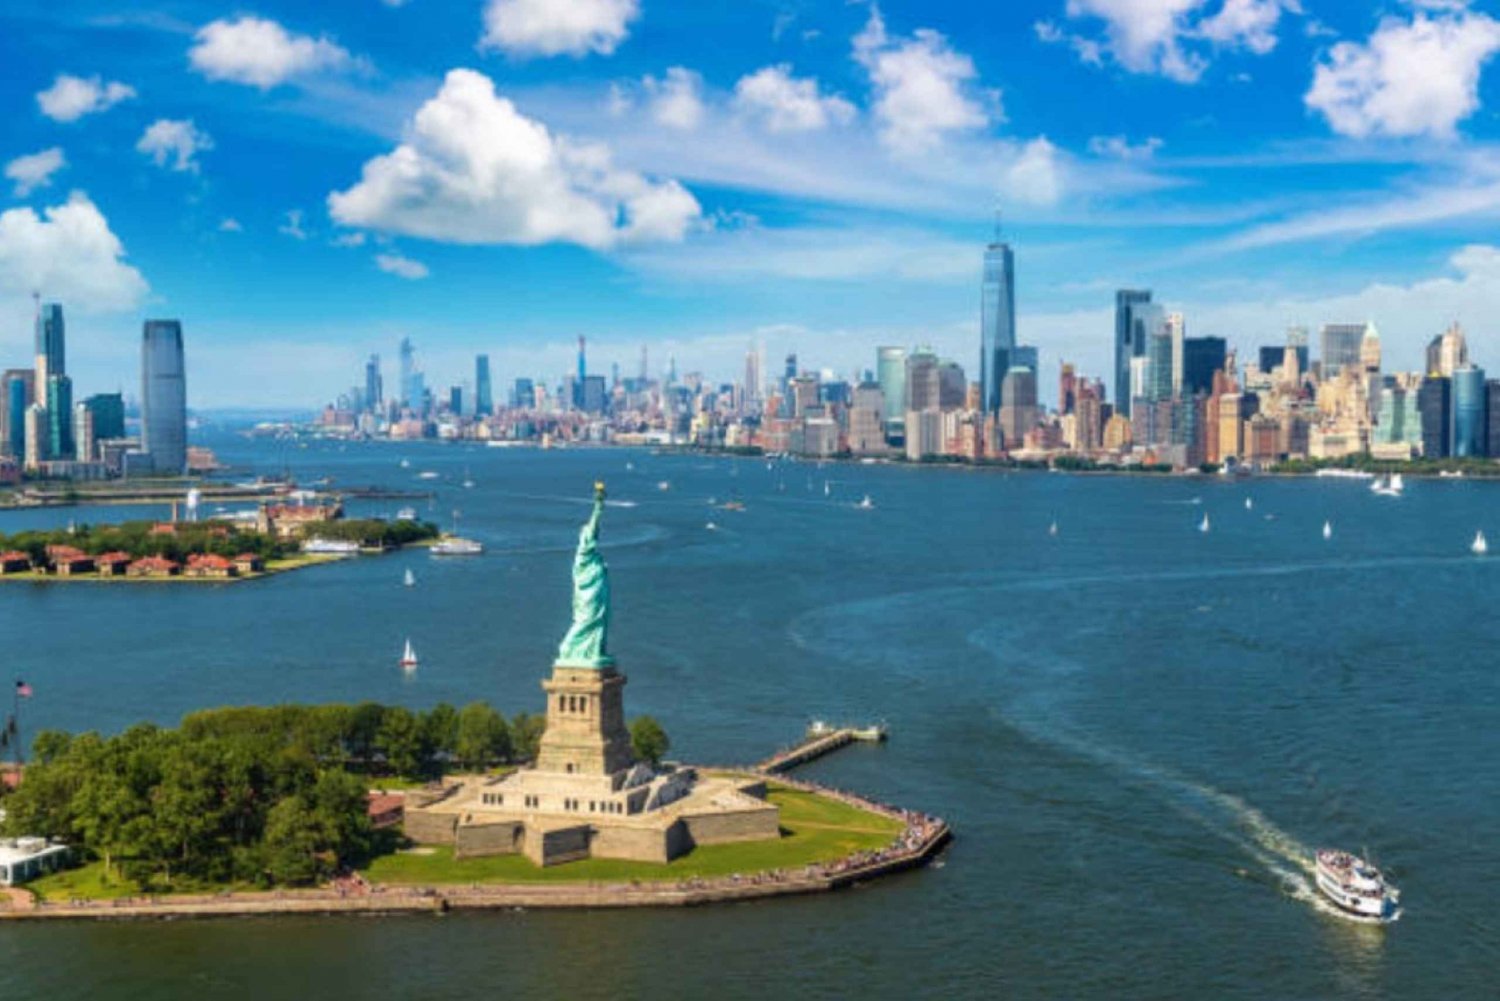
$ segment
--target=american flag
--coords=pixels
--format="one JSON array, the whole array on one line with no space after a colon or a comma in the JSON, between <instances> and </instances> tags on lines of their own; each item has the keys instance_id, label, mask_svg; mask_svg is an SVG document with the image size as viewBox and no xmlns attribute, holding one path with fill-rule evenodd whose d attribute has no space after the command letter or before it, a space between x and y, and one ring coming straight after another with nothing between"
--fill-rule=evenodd
<instances>
[{"instance_id":1,"label":"american flag","mask_svg":"<svg viewBox=\"0 0 1500 1001\"><path fill-rule=\"evenodd\" d=\"M28 698L32 697L33 693L31 686L19 678L16 682L15 692L17 697L24 698Z\"/></svg>"}]
</instances>

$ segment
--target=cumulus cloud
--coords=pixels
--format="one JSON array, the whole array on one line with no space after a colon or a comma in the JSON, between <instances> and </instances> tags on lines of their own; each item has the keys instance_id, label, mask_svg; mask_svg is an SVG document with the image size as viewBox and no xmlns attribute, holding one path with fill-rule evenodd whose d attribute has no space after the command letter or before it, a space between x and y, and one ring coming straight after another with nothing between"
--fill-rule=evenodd
<instances>
[{"instance_id":1,"label":"cumulus cloud","mask_svg":"<svg viewBox=\"0 0 1500 1001\"><path fill-rule=\"evenodd\" d=\"M739 111L762 122L767 130L773 132L801 132L819 130L833 124L847 124L855 115L855 106L838 95L822 95L817 79L793 77L790 65L781 64L763 68L740 79L735 86L734 103Z\"/></svg>"},{"instance_id":2,"label":"cumulus cloud","mask_svg":"<svg viewBox=\"0 0 1500 1001\"><path fill-rule=\"evenodd\" d=\"M1094 136L1089 140L1088 147L1089 151L1097 156L1127 161L1138 161L1149 160L1164 143L1160 138L1150 137L1137 144L1132 145L1124 135Z\"/></svg>"},{"instance_id":3,"label":"cumulus cloud","mask_svg":"<svg viewBox=\"0 0 1500 1001\"><path fill-rule=\"evenodd\" d=\"M66 74L59 74L50 88L37 93L36 99L42 114L59 122L72 122L86 115L104 111L123 101L136 96L136 91L128 85L115 81L105 82L98 76L83 78Z\"/></svg>"},{"instance_id":4,"label":"cumulus cloud","mask_svg":"<svg viewBox=\"0 0 1500 1001\"><path fill-rule=\"evenodd\" d=\"M85 311L111 311L135 309L149 289L140 272L125 262L124 246L110 228L104 216L86 195L76 191L64 204L47 208L39 215L29 207L11 209L0 215L0 293L21 296L43 289L47 297L60 299Z\"/></svg>"},{"instance_id":5,"label":"cumulus cloud","mask_svg":"<svg viewBox=\"0 0 1500 1001\"><path fill-rule=\"evenodd\" d=\"M448 72L441 90L418 111L397 148L364 164L360 181L346 191L329 194L330 215L340 224L463 244L538 244L565 241L603 250L624 241L680 240L702 216L697 200L675 180L656 181L612 165L609 148L552 134L545 125L520 113L510 101L496 93L492 80L477 71L458 69Z\"/></svg>"},{"instance_id":6,"label":"cumulus cloud","mask_svg":"<svg viewBox=\"0 0 1500 1001\"><path fill-rule=\"evenodd\" d=\"M237 233L243 231L243 226L239 221L231 217L225 217L219 224L217 229L221 232Z\"/></svg>"},{"instance_id":7,"label":"cumulus cloud","mask_svg":"<svg viewBox=\"0 0 1500 1001\"><path fill-rule=\"evenodd\" d=\"M1056 146L1044 137L1039 137L1025 144L1020 154L1006 170L1001 188L1002 200L1016 200L1035 205L1054 205L1061 197L1064 188L1059 152Z\"/></svg>"},{"instance_id":8,"label":"cumulus cloud","mask_svg":"<svg viewBox=\"0 0 1500 1001\"><path fill-rule=\"evenodd\" d=\"M908 154L924 152L939 144L947 134L983 127L991 120L985 104L998 104L998 92L976 93L973 85L978 73L969 56L954 50L943 35L930 29L920 29L907 39L889 36L879 9L873 5L867 25L853 40L854 59L868 72L875 90L872 108L883 143L895 151Z\"/></svg>"},{"instance_id":9,"label":"cumulus cloud","mask_svg":"<svg viewBox=\"0 0 1500 1001\"><path fill-rule=\"evenodd\" d=\"M669 68L661 80L651 76L644 77L643 87L650 100L650 112L654 120L667 127L687 131L694 129L702 122L705 112L702 94L702 78L698 73L680 66Z\"/></svg>"},{"instance_id":10,"label":"cumulus cloud","mask_svg":"<svg viewBox=\"0 0 1500 1001\"><path fill-rule=\"evenodd\" d=\"M514 56L553 56L564 54L580 57L592 53L610 55L627 36L630 23L640 16L640 0L489 0L484 12L484 32L480 44L481 48L494 48Z\"/></svg>"},{"instance_id":11,"label":"cumulus cloud","mask_svg":"<svg viewBox=\"0 0 1500 1001\"><path fill-rule=\"evenodd\" d=\"M355 61L348 51L325 37L316 38L290 33L276 21L243 15L235 20L221 19L204 26L196 34L196 44L188 51L191 66L210 80L228 81L268 89L293 78L328 69L341 69Z\"/></svg>"},{"instance_id":12,"label":"cumulus cloud","mask_svg":"<svg viewBox=\"0 0 1500 1001\"><path fill-rule=\"evenodd\" d=\"M198 154L213 149L212 137L196 128L191 119L178 120L160 119L149 125L136 145L137 151L150 156L157 166L179 171L196 173L201 168L196 158Z\"/></svg>"},{"instance_id":13,"label":"cumulus cloud","mask_svg":"<svg viewBox=\"0 0 1500 1001\"><path fill-rule=\"evenodd\" d=\"M1209 64L1209 53L1213 48L1244 49L1261 56L1272 51L1278 42L1277 30L1284 12L1301 12L1299 0L1222 0L1215 9L1211 0L1067 0L1065 11L1068 18L1086 22L1103 21L1102 36L1070 32L1050 21L1039 22L1035 28L1042 41L1069 44L1086 64L1102 65L1107 54L1123 69L1135 73L1159 75L1183 83L1197 82Z\"/></svg>"},{"instance_id":14,"label":"cumulus cloud","mask_svg":"<svg viewBox=\"0 0 1500 1001\"><path fill-rule=\"evenodd\" d=\"M375 262L378 268L382 271L407 280L419 280L428 277L430 272L426 265L395 252L376 255Z\"/></svg>"},{"instance_id":15,"label":"cumulus cloud","mask_svg":"<svg viewBox=\"0 0 1500 1001\"><path fill-rule=\"evenodd\" d=\"M1409 22L1387 16L1366 43L1339 42L1316 67L1313 83L1304 98L1307 107L1323 115L1334 132L1353 137L1385 136L1400 137L1426 135L1444 139L1454 135L1457 123L1479 110L1478 84L1482 67L1500 48L1500 22L1482 14L1460 10L1433 17L1418 11Z\"/></svg>"},{"instance_id":16,"label":"cumulus cloud","mask_svg":"<svg viewBox=\"0 0 1500 1001\"><path fill-rule=\"evenodd\" d=\"M63 150L59 147L54 147L33 154L20 156L6 164L3 175L14 183L14 192L17 197L27 197L34 189L51 185L51 176L66 165Z\"/></svg>"}]
</instances>

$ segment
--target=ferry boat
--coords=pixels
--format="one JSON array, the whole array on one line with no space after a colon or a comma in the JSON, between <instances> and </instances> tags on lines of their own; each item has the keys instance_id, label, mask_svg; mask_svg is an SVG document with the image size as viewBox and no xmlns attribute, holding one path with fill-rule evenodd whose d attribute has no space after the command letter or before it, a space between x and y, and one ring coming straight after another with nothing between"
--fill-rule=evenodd
<instances>
[{"instance_id":1,"label":"ferry boat","mask_svg":"<svg viewBox=\"0 0 1500 1001\"><path fill-rule=\"evenodd\" d=\"M430 552L435 556L466 555L478 555L484 553L483 545L475 540L454 536L449 536L440 540L431 547Z\"/></svg>"},{"instance_id":2,"label":"ferry boat","mask_svg":"<svg viewBox=\"0 0 1500 1001\"><path fill-rule=\"evenodd\" d=\"M1487 555L1488 547L1486 538L1482 530L1477 532L1471 544L1470 549L1473 554L1478 555Z\"/></svg>"},{"instance_id":3,"label":"ferry boat","mask_svg":"<svg viewBox=\"0 0 1500 1001\"><path fill-rule=\"evenodd\" d=\"M303 542L301 549L304 553L350 555L359 553L359 544L351 540L338 540L318 538L311 538Z\"/></svg>"},{"instance_id":4,"label":"ferry boat","mask_svg":"<svg viewBox=\"0 0 1500 1001\"><path fill-rule=\"evenodd\" d=\"M405 642L404 652L399 662L399 666L404 670L409 671L416 669L418 665L418 660L409 638Z\"/></svg>"},{"instance_id":5,"label":"ferry boat","mask_svg":"<svg viewBox=\"0 0 1500 1001\"><path fill-rule=\"evenodd\" d=\"M1321 894L1345 915L1358 920L1382 923L1392 922L1400 918L1399 891L1387 881L1379 869L1367 860L1347 852L1321 848L1315 855L1316 885Z\"/></svg>"}]
</instances>

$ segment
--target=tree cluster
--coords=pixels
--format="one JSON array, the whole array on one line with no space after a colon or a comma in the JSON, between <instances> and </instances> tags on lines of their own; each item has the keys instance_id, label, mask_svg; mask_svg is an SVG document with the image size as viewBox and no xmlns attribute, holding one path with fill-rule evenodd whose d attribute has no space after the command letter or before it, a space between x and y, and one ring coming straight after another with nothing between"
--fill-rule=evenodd
<instances>
[{"instance_id":1,"label":"tree cluster","mask_svg":"<svg viewBox=\"0 0 1500 1001\"><path fill-rule=\"evenodd\" d=\"M318 523L310 528L307 533L322 538L358 542L362 547L389 549L436 537L440 534L438 527L432 523L405 519L388 520L380 519L342 519Z\"/></svg>"},{"instance_id":2,"label":"tree cluster","mask_svg":"<svg viewBox=\"0 0 1500 1001\"><path fill-rule=\"evenodd\" d=\"M189 555L210 553L229 558L251 552L265 559L275 558L295 550L295 546L282 543L272 537L237 525L217 522L177 522L172 533L153 533L153 521L133 521L114 525L80 525L70 529L24 531L0 537L0 550L17 550L28 553L34 563L43 563L48 545L67 545L93 555L121 550L136 559L148 556L162 556L182 563Z\"/></svg>"}]
</instances>

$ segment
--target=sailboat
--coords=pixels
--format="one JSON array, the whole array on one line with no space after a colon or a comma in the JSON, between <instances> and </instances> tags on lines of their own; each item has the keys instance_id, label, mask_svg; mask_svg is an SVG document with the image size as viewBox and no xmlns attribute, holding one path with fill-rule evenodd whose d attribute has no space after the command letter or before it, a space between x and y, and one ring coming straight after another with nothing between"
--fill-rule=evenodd
<instances>
[{"instance_id":1,"label":"sailboat","mask_svg":"<svg viewBox=\"0 0 1500 1001\"><path fill-rule=\"evenodd\" d=\"M418 665L418 660L416 654L409 638L405 642L404 652L399 662L402 669L408 671L415 670Z\"/></svg>"},{"instance_id":2,"label":"sailboat","mask_svg":"<svg viewBox=\"0 0 1500 1001\"><path fill-rule=\"evenodd\" d=\"M405 571L403 582L405 587L412 587L416 584L416 579L413 572L409 567Z\"/></svg>"},{"instance_id":3,"label":"sailboat","mask_svg":"<svg viewBox=\"0 0 1500 1001\"><path fill-rule=\"evenodd\" d=\"M1373 481L1371 488L1372 492L1380 496L1398 497L1402 496L1404 489L1404 481L1401 473L1398 473Z\"/></svg>"},{"instance_id":4,"label":"sailboat","mask_svg":"<svg viewBox=\"0 0 1500 1001\"><path fill-rule=\"evenodd\" d=\"M856 507L863 510L869 510L874 508L874 504L870 496L866 493Z\"/></svg>"},{"instance_id":5,"label":"sailboat","mask_svg":"<svg viewBox=\"0 0 1500 1001\"><path fill-rule=\"evenodd\" d=\"M1244 505L1246 510L1253 510L1253 501L1251 497L1246 497Z\"/></svg>"},{"instance_id":6,"label":"sailboat","mask_svg":"<svg viewBox=\"0 0 1500 1001\"><path fill-rule=\"evenodd\" d=\"M1477 532L1475 537L1471 544L1470 549L1473 554L1478 555L1487 555L1488 547L1486 538L1482 530Z\"/></svg>"},{"instance_id":7,"label":"sailboat","mask_svg":"<svg viewBox=\"0 0 1500 1001\"><path fill-rule=\"evenodd\" d=\"M829 497L831 494L831 484L829 480L825 480L823 493L825 497Z\"/></svg>"},{"instance_id":8,"label":"sailboat","mask_svg":"<svg viewBox=\"0 0 1500 1001\"><path fill-rule=\"evenodd\" d=\"M468 467L465 467L465 475L461 485L466 489L471 489L475 486L475 482L470 475Z\"/></svg>"},{"instance_id":9,"label":"sailboat","mask_svg":"<svg viewBox=\"0 0 1500 1001\"><path fill-rule=\"evenodd\" d=\"M1322 535L1325 540L1331 539L1333 532L1330 520L1325 522L1322 531Z\"/></svg>"},{"instance_id":10,"label":"sailboat","mask_svg":"<svg viewBox=\"0 0 1500 1001\"><path fill-rule=\"evenodd\" d=\"M1057 536L1059 529L1057 521L1053 520L1049 527L1049 536Z\"/></svg>"},{"instance_id":11,"label":"sailboat","mask_svg":"<svg viewBox=\"0 0 1500 1001\"><path fill-rule=\"evenodd\" d=\"M1199 526L1199 531L1205 533L1210 532L1210 521L1209 516L1206 512Z\"/></svg>"}]
</instances>

